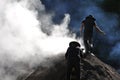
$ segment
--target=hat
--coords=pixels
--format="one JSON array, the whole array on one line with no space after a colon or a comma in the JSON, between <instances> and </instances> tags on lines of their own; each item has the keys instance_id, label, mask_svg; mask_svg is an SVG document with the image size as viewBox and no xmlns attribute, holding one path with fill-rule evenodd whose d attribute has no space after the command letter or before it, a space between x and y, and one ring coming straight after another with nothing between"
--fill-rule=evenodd
<instances>
[{"instance_id":1,"label":"hat","mask_svg":"<svg viewBox=\"0 0 120 80\"><path fill-rule=\"evenodd\" d=\"M95 21L96 19L91 15L89 15L85 18L87 19L91 19Z\"/></svg>"},{"instance_id":2,"label":"hat","mask_svg":"<svg viewBox=\"0 0 120 80\"><path fill-rule=\"evenodd\" d=\"M76 41L71 41L69 44L70 47L78 47L76 46L81 47L81 45Z\"/></svg>"}]
</instances>

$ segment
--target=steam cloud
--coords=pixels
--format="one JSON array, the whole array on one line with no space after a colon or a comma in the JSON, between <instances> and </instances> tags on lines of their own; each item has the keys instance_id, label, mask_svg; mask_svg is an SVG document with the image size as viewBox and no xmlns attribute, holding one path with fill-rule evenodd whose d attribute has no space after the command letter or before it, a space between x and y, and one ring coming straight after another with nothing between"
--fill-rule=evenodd
<instances>
[{"instance_id":1,"label":"steam cloud","mask_svg":"<svg viewBox=\"0 0 120 80\"><path fill-rule=\"evenodd\" d=\"M53 24L52 19L52 15L53 17L54 13L48 14L45 11L45 7L41 3L39 0L0 0L0 45L0 80L16 80L18 76L22 74L29 73L29 71L33 71L31 69L42 62L43 61L48 57L62 53L64 53L66 50L70 41L75 40L75 35L70 33L68 29L67 30L70 19L70 15L69 14L65 14L65 17L60 25L57 25Z\"/></svg>"}]
</instances>

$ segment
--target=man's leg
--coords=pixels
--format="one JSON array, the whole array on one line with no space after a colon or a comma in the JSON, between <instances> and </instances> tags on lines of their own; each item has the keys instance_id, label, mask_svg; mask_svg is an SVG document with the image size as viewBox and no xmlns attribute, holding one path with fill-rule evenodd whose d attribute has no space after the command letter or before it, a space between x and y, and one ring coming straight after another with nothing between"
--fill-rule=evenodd
<instances>
[{"instance_id":1,"label":"man's leg","mask_svg":"<svg viewBox=\"0 0 120 80\"><path fill-rule=\"evenodd\" d=\"M70 78L72 70L72 66L70 62L68 62L67 65L67 80L70 80Z\"/></svg>"},{"instance_id":2,"label":"man's leg","mask_svg":"<svg viewBox=\"0 0 120 80\"><path fill-rule=\"evenodd\" d=\"M80 80L80 63L76 63L75 68L77 80Z\"/></svg>"},{"instance_id":3,"label":"man's leg","mask_svg":"<svg viewBox=\"0 0 120 80\"><path fill-rule=\"evenodd\" d=\"M86 52L84 53L88 54L89 50L89 46L88 41L87 39L84 39L84 43Z\"/></svg>"},{"instance_id":4,"label":"man's leg","mask_svg":"<svg viewBox=\"0 0 120 80\"><path fill-rule=\"evenodd\" d=\"M93 53L93 44L92 37L90 37L88 41L89 41L89 49L90 53Z\"/></svg>"}]
</instances>

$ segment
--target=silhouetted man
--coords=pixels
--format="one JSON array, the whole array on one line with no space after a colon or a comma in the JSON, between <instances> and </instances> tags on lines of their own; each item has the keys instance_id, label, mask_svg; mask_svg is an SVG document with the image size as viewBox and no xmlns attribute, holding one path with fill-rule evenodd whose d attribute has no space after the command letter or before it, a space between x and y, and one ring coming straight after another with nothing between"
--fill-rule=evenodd
<instances>
[{"instance_id":1,"label":"silhouetted man","mask_svg":"<svg viewBox=\"0 0 120 80\"><path fill-rule=\"evenodd\" d=\"M72 74L72 69L74 68L76 72L77 80L80 80L80 58L82 55L82 51L80 49L80 44L78 42L74 41L73 41L69 43L69 46L65 55L65 57L67 60L67 80L70 80L71 72Z\"/></svg>"},{"instance_id":2,"label":"silhouetted man","mask_svg":"<svg viewBox=\"0 0 120 80\"><path fill-rule=\"evenodd\" d=\"M94 53L93 52L92 48L93 50L92 46L93 47L92 43L93 33L93 28L95 28L97 32L99 32L103 34L106 34L98 27L97 26L95 22L96 19L91 15L90 15L88 16L87 16L85 20L82 21L82 24L80 28L80 33L81 35L83 30L84 30L84 34L83 38L85 47L86 53L92 53L90 52Z\"/></svg>"}]
</instances>

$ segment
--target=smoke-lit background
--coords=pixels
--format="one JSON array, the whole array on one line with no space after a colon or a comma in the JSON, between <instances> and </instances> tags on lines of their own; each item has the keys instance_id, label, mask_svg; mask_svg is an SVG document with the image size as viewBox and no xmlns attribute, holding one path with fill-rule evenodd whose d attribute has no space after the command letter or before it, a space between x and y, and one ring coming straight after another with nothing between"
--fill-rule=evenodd
<instances>
[{"instance_id":1,"label":"smoke-lit background","mask_svg":"<svg viewBox=\"0 0 120 80\"><path fill-rule=\"evenodd\" d=\"M46 10L46 12L54 12L55 14L52 19L54 23L59 24L64 17L64 14L67 13L71 15L71 19L69 25L69 29L76 33L79 37L79 28L82 20L87 16L90 14L94 16L96 19L96 21L97 25L107 34L104 36L99 34L94 31L94 44L95 48L94 50L96 55L104 61L117 68L120 68L120 62L119 64L120 58L119 59L120 55L120 37L119 38L120 30L120 20L119 22L120 14L120 1L118 0L73 0L42 0L42 2L45 6Z\"/></svg>"},{"instance_id":2,"label":"smoke-lit background","mask_svg":"<svg viewBox=\"0 0 120 80\"><path fill-rule=\"evenodd\" d=\"M79 29L81 22L87 15L92 14L96 18L96 22L101 29L105 31L106 35L104 36L99 34L95 32L94 37L95 52L97 56L101 58L101 59L119 69L120 65L118 61L120 56L119 51L120 53L120 44L119 39L120 41L119 32L119 22L120 12L119 5L120 1L116 0L84 0L40 0L0 0L0 80L16 80L18 76L32 72L33 68L37 66L42 64L43 61L47 60L46 58L54 56L61 53L65 53L66 50L70 41L75 40L80 41L78 42L82 43L80 38L79 40ZM48 65L44 64L44 66L46 66L51 65L47 63Z\"/></svg>"}]
</instances>

